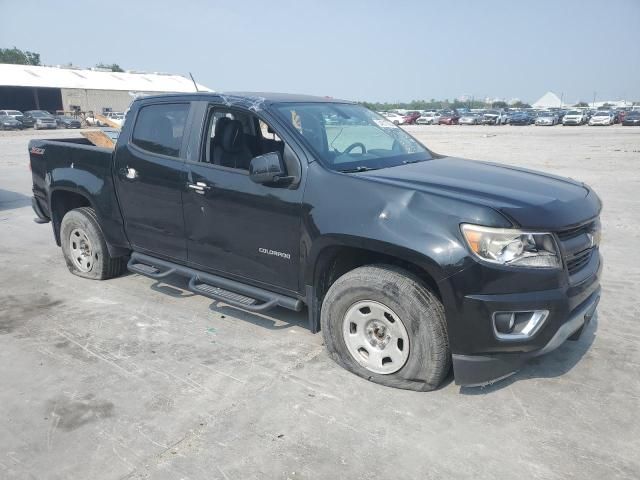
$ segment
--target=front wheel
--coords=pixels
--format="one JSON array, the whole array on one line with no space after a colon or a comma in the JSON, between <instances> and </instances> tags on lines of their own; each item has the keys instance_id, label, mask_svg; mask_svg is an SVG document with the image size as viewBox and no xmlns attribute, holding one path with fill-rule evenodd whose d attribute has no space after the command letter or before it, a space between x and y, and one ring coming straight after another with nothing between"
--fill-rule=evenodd
<instances>
[{"instance_id":1,"label":"front wheel","mask_svg":"<svg viewBox=\"0 0 640 480\"><path fill-rule=\"evenodd\" d=\"M330 288L323 302L321 314L321 323L324 340L330 356L341 366L361 377L386 386L419 391L433 390L441 384L450 369L451 360L443 306L437 296L412 274L397 267L386 265L359 267L340 277Z\"/></svg>"},{"instance_id":2,"label":"front wheel","mask_svg":"<svg viewBox=\"0 0 640 480\"><path fill-rule=\"evenodd\" d=\"M112 258L109 254L107 246L94 209L86 206L69 211L62 220L60 232L62 249L69 272L84 278L103 280L120 275L124 270L126 264L124 257L118 258Z\"/></svg>"}]
</instances>

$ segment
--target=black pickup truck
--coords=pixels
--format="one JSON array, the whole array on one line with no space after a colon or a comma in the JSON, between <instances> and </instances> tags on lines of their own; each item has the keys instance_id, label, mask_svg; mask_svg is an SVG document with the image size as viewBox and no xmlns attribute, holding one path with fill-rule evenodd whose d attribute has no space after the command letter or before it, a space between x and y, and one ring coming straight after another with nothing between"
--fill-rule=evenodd
<instances>
[{"instance_id":1,"label":"black pickup truck","mask_svg":"<svg viewBox=\"0 0 640 480\"><path fill-rule=\"evenodd\" d=\"M553 350L568 339L576 339L595 312L600 295L601 258L599 252L601 200L587 185L576 181L514 167L437 155L390 121L352 102L298 95L198 93L147 97L133 101L114 150L92 146L84 139L34 140L29 143L36 222L52 222L54 236L72 273L91 279L108 279L128 270L159 280L175 274L186 278L190 290L237 308L260 312L277 306L299 311L306 306L310 331L322 331L330 356L347 370L376 383L414 390L432 390L442 383L453 365L455 381L462 385L483 385L512 374L531 358Z\"/></svg>"}]
</instances>

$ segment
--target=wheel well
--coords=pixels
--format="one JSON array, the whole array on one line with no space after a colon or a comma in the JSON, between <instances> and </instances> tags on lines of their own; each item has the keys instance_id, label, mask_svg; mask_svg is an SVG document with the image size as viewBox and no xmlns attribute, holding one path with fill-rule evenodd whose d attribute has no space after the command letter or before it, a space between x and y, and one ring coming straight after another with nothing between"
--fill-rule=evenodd
<instances>
[{"instance_id":1,"label":"wheel well","mask_svg":"<svg viewBox=\"0 0 640 480\"><path fill-rule=\"evenodd\" d=\"M65 214L74 209L82 207L90 207L91 205L88 199L82 195L75 192L65 191L54 191L52 194L50 204L51 209L52 221L56 241L59 247L60 245L60 228L61 222Z\"/></svg>"},{"instance_id":2,"label":"wheel well","mask_svg":"<svg viewBox=\"0 0 640 480\"><path fill-rule=\"evenodd\" d=\"M362 266L374 264L384 264L397 266L410 272L420 279L426 286L442 300L441 294L435 280L425 269L416 264L400 258L370 250L353 247L329 247L321 253L316 263L314 281L316 297L321 304L328 290L337 279L349 271Z\"/></svg>"}]
</instances>

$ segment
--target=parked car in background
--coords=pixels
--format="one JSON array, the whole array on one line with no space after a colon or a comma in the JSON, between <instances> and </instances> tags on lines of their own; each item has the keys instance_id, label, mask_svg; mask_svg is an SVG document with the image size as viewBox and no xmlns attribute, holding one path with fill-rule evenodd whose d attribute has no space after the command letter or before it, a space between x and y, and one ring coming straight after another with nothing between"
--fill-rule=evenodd
<instances>
[{"instance_id":1,"label":"parked car in background","mask_svg":"<svg viewBox=\"0 0 640 480\"><path fill-rule=\"evenodd\" d=\"M417 119L421 116L420 112L415 111L411 111L406 114L403 118L403 120L402 124L406 125L410 125L415 124Z\"/></svg>"},{"instance_id":2,"label":"parked car in background","mask_svg":"<svg viewBox=\"0 0 640 480\"><path fill-rule=\"evenodd\" d=\"M504 112L497 110L488 110L483 115L481 123L484 125L501 125L503 122Z\"/></svg>"},{"instance_id":3,"label":"parked car in background","mask_svg":"<svg viewBox=\"0 0 640 480\"><path fill-rule=\"evenodd\" d=\"M613 125L615 122L615 116L614 112L601 110L596 112L590 119L588 122L588 125L593 126L599 125L603 126L607 125Z\"/></svg>"},{"instance_id":4,"label":"parked car in background","mask_svg":"<svg viewBox=\"0 0 640 480\"><path fill-rule=\"evenodd\" d=\"M25 118L22 112L15 110L0 110L0 117L4 116L13 118L21 123L22 128L29 127L33 127L33 121Z\"/></svg>"},{"instance_id":5,"label":"parked car in background","mask_svg":"<svg viewBox=\"0 0 640 480\"><path fill-rule=\"evenodd\" d=\"M563 125L583 125L588 121L586 112L581 110L570 110L564 115L562 122Z\"/></svg>"},{"instance_id":6,"label":"parked car in background","mask_svg":"<svg viewBox=\"0 0 640 480\"><path fill-rule=\"evenodd\" d=\"M543 111L538 114L535 120L535 125L540 126L551 126L555 125L559 123L558 117L556 113L551 111Z\"/></svg>"},{"instance_id":7,"label":"parked car in background","mask_svg":"<svg viewBox=\"0 0 640 480\"><path fill-rule=\"evenodd\" d=\"M502 113L501 124L505 125L510 124L511 120L511 118L518 112L512 111L505 111Z\"/></svg>"},{"instance_id":8,"label":"parked car in background","mask_svg":"<svg viewBox=\"0 0 640 480\"><path fill-rule=\"evenodd\" d=\"M34 129L56 129L57 125L56 120L54 116L48 112L43 110L32 110L24 112L24 117L33 120L34 124Z\"/></svg>"},{"instance_id":9,"label":"parked car in background","mask_svg":"<svg viewBox=\"0 0 640 480\"><path fill-rule=\"evenodd\" d=\"M84 119L86 124L90 126L98 126L98 122L93 113L94 112L87 112Z\"/></svg>"},{"instance_id":10,"label":"parked car in background","mask_svg":"<svg viewBox=\"0 0 640 480\"><path fill-rule=\"evenodd\" d=\"M612 113L614 117L614 123L622 123L625 117L627 112L622 109L618 109L620 110L613 110Z\"/></svg>"},{"instance_id":11,"label":"parked car in background","mask_svg":"<svg viewBox=\"0 0 640 480\"><path fill-rule=\"evenodd\" d=\"M438 121L441 115L437 112L431 111L429 112L423 112L419 118L416 121L417 124L432 125L438 124Z\"/></svg>"},{"instance_id":12,"label":"parked car in background","mask_svg":"<svg viewBox=\"0 0 640 480\"><path fill-rule=\"evenodd\" d=\"M123 122L124 122L125 116L123 112L110 112L105 115L105 116L111 120L113 122L119 125L120 126L122 126ZM109 126L107 125L103 125L101 121L99 124L101 126Z\"/></svg>"},{"instance_id":13,"label":"parked car in background","mask_svg":"<svg viewBox=\"0 0 640 480\"><path fill-rule=\"evenodd\" d=\"M396 125L400 125L403 124L404 120L404 116L401 115L394 112L383 112L382 115L390 121Z\"/></svg>"},{"instance_id":14,"label":"parked car in background","mask_svg":"<svg viewBox=\"0 0 640 480\"><path fill-rule=\"evenodd\" d=\"M527 126L533 124L535 121L535 117L527 112L516 112L510 115L509 125L520 126Z\"/></svg>"},{"instance_id":15,"label":"parked car in background","mask_svg":"<svg viewBox=\"0 0 640 480\"><path fill-rule=\"evenodd\" d=\"M18 120L12 116L8 115L5 111L0 111L0 130L19 130L23 128L23 124Z\"/></svg>"},{"instance_id":16,"label":"parked car in background","mask_svg":"<svg viewBox=\"0 0 640 480\"><path fill-rule=\"evenodd\" d=\"M73 129L81 128L81 123L79 119L71 116L65 115L55 115L56 122L58 127L65 128L75 128Z\"/></svg>"},{"instance_id":17,"label":"parked car in background","mask_svg":"<svg viewBox=\"0 0 640 480\"><path fill-rule=\"evenodd\" d=\"M459 123L459 119L460 117L458 113L454 110L455 111L445 111L441 112L440 117L438 120L438 124L445 125L454 125Z\"/></svg>"},{"instance_id":18,"label":"parked car in background","mask_svg":"<svg viewBox=\"0 0 640 480\"><path fill-rule=\"evenodd\" d=\"M627 126L640 126L640 111L630 111L632 112L627 112L622 123L622 125Z\"/></svg>"},{"instance_id":19,"label":"parked car in background","mask_svg":"<svg viewBox=\"0 0 640 480\"><path fill-rule=\"evenodd\" d=\"M562 123L563 119L567 112L567 110L563 110L561 109L556 112L558 116L558 123Z\"/></svg>"},{"instance_id":20,"label":"parked car in background","mask_svg":"<svg viewBox=\"0 0 640 480\"><path fill-rule=\"evenodd\" d=\"M480 124L481 120L481 116L477 114L473 113L466 113L462 115L461 115L458 122L461 125L476 125Z\"/></svg>"}]
</instances>

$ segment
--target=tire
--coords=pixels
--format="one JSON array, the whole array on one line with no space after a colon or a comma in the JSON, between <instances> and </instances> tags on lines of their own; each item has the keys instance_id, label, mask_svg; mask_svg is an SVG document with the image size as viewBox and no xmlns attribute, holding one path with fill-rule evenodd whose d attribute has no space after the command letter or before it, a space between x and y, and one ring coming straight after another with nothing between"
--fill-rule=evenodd
<instances>
[{"instance_id":1,"label":"tire","mask_svg":"<svg viewBox=\"0 0 640 480\"><path fill-rule=\"evenodd\" d=\"M70 272L80 277L97 280L104 280L118 276L124 271L126 264L126 257L112 258L109 254L108 249L94 209L89 207L82 207L70 211L62 218L60 233L62 250L68 268Z\"/></svg>"},{"instance_id":2,"label":"tire","mask_svg":"<svg viewBox=\"0 0 640 480\"><path fill-rule=\"evenodd\" d=\"M357 268L341 276L329 289L322 304L321 325L324 341L330 357L345 369L372 382L396 388L419 391L435 390L442 382L450 370L451 360L443 306L435 294L424 285L419 279L403 269L387 265L371 265ZM380 348L368 342L380 340L384 345ZM399 342L403 328L408 341ZM393 360L384 354L392 354L398 358ZM387 325L378 332L380 323ZM388 319L387 311L393 320ZM362 342L363 348L357 348ZM376 336L379 332L383 337Z\"/></svg>"}]
</instances>

